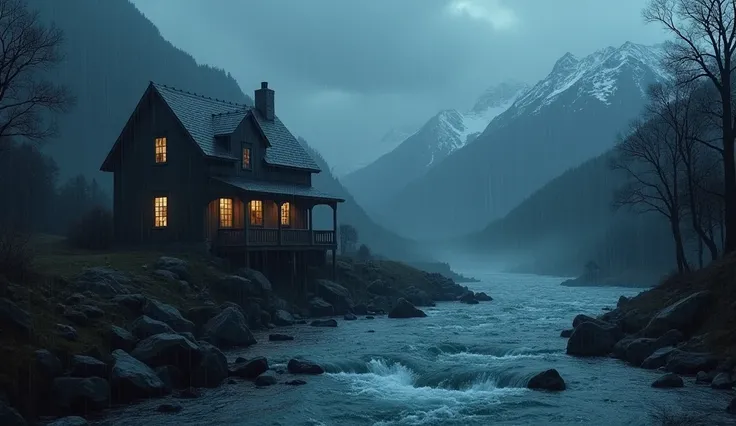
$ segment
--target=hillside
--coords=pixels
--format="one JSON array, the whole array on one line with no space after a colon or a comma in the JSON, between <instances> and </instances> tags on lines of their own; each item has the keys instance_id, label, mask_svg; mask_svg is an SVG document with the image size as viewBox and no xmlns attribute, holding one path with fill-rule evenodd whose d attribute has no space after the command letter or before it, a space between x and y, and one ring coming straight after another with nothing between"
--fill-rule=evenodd
<instances>
[{"instance_id":1,"label":"hillside","mask_svg":"<svg viewBox=\"0 0 736 426\"><path fill-rule=\"evenodd\" d=\"M646 100L646 86L666 78L659 67L661 48L627 43L617 48L609 47L579 59L567 53L555 65L549 75L521 97L507 111L496 117L477 139L451 155L421 178L411 183L381 208L391 212L387 226L409 237L446 236L457 235L481 229L492 220L502 217L540 187L569 168L601 154L612 147L617 135L641 110Z\"/></svg>"},{"instance_id":2,"label":"hillside","mask_svg":"<svg viewBox=\"0 0 736 426\"><path fill-rule=\"evenodd\" d=\"M611 273L629 276L636 270L639 276L656 277L672 269L672 242L665 222L655 214L637 215L626 209L614 211L612 204L614 191L623 183L623 176L609 168L611 152L588 161L556 177L526 199L504 217L491 223L483 230L468 239L469 248L475 252L482 252L491 257L507 259L509 269L526 272L567 276L575 276L581 273L584 264L592 260Z\"/></svg>"},{"instance_id":3,"label":"hillside","mask_svg":"<svg viewBox=\"0 0 736 426\"><path fill-rule=\"evenodd\" d=\"M59 164L62 179L80 172L96 178L106 185L111 185L111 177L98 171L100 165L147 86L150 80L231 101L253 103L241 90L233 77L221 70L197 64L190 55L176 48L162 37L156 27L127 0L90 1L86 0L29 0L29 7L39 10L42 17L52 21L65 32L65 61L56 73L57 80L68 86L77 98L77 105L69 114L59 117L60 139L51 142L46 149Z\"/></svg>"},{"instance_id":4,"label":"hillside","mask_svg":"<svg viewBox=\"0 0 736 426\"><path fill-rule=\"evenodd\" d=\"M298 139L323 171L313 176L312 181L313 186L325 192L339 196L345 199L345 203L340 204L338 208L338 219L340 223L349 224L355 227L359 235L359 243L367 245L375 252L393 259L406 260L428 260L429 258L419 247L415 242L400 237L375 223L365 212L352 196L332 174L328 165L322 156L303 139ZM332 228L332 215L331 210L315 208L315 227Z\"/></svg>"},{"instance_id":5,"label":"hillside","mask_svg":"<svg viewBox=\"0 0 736 426\"><path fill-rule=\"evenodd\" d=\"M472 109L464 113L454 109L441 111L430 119L417 131L409 136L394 149L367 166L345 176L342 180L350 192L370 211L381 211L382 205L405 187L410 182L423 176L431 168L441 163L444 159L476 138L494 118L508 109L513 103L528 87L522 83L511 81L494 86L486 90L477 100Z\"/></svg>"}]
</instances>

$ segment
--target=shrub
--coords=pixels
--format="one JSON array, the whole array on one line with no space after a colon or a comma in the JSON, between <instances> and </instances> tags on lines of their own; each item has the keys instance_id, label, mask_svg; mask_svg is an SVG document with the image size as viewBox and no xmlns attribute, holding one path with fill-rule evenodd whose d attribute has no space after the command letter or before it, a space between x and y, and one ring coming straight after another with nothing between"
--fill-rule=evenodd
<instances>
[{"instance_id":1,"label":"shrub","mask_svg":"<svg viewBox=\"0 0 736 426\"><path fill-rule=\"evenodd\" d=\"M71 226L67 236L69 242L73 247L77 248L97 250L109 248L112 244L113 238L113 219L112 214L108 210L101 207L94 207L87 212L76 222Z\"/></svg>"},{"instance_id":2,"label":"shrub","mask_svg":"<svg viewBox=\"0 0 736 426\"><path fill-rule=\"evenodd\" d=\"M368 260L372 258L371 253L369 247L364 244L361 244L358 250L356 255L358 259L364 260Z\"/></svg>"},{"instance_id":3,"label":"shrub","mask_svg":"<svg viewBox=\"0 0 736 426\"><path fill-rule=\"evenodd\" d=\"M29 246L30 234L4 227L0 232L0 272L9 279L23 281L30 270L33 257Z\"/></svg>"}]
</instances>

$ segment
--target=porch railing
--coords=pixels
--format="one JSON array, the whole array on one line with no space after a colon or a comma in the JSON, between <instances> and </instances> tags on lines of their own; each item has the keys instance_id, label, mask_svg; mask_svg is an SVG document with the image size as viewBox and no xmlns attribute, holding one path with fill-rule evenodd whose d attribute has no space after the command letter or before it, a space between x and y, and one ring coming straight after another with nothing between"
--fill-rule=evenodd
<instances>
[{"instance_id":1,"label":"porch railing","mask_svg":"<svg viewBox=\"0 0 736 426\"><path fill-rule=\"evenodd\" d=\"M336 244L335 231L321 231L294 229L253 228L247 229L247 236L245 229L219 229L215 244L220 247L257 246L331 246Z\"/></svg>"}]
</instances>

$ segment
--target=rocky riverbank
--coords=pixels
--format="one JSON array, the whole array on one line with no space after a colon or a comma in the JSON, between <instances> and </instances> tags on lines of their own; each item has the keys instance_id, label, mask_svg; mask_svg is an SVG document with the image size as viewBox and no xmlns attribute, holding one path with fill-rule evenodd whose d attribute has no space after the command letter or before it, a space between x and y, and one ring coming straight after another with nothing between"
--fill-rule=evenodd
<instances>
[{"instance_id":1,"label":"rocky riverbank","mask_svg":"<svg viewBox=\"0 0 736 426\"><path fill-rule=\"evenodd\" d=\"M658 286L629 299L621 296L616 308L595 317L581 314L574 318L571 329L562 331L561 336L569 338L566 351L569 355L585 357L610 356L620 359L636 367L661 370L663 375L650 385L659 388L673 388L687 386L708 386L718 391L732 390L736 382L736 319L733 314L736 304L736 256L729 256L700 271L668 278ZM736 397L725 409L736 416Z\"/></svg>"},{"instance_id":2,"label":"rocky riverbank","mask_svg":"<svg viewBox=\"0 0 736 426\"><path fill-rule=\"evenodd\" d=\"M426 316L417 306L431 306L437 301L459 300L467 304L492 299L484 294L475 294L440 275L423 272L397 262L340 259L336 281L320 278L324 271L316 271L308 287L312 290L303 301L291 299L259 272L251 269L228 270L218 260L195 255L166 256L137 253L60 254L38 259L36 272L21 284L0 280L0 351L4 361L0 367L0 384L4 393L0 399L0 424L21 425L43 416L86 416L114 405L171 394L183 397L196 396L197 388L215 387L224 383L245 380L262 387L280 382L265 359L239 360L229 364L222 350L258 344L250 330L269 329L310 321L313 326L338 326L333 316L341 315L346 320L387 313L392 319ZM320 374L321 368L312 361L294 359L287 367L290 374ZM268 339L289 340L289 335L274 333ZM83 419L68 418L64 424L82 424ZM291 378L284 385L297 385L304 381ZM161 406L162 411L180 409Z\"/></svg>"}]
</instances>

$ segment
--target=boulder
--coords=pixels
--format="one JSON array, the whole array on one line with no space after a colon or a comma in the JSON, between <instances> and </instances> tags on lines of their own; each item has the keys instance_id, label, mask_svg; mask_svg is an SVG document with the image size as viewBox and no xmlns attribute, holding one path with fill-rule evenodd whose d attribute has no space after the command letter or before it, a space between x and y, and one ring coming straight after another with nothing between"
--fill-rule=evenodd
<instances>
[{"instance_id":1,"label":"boulder","mask_svg":"<svg viewBox=\"0 0 736 426\"><path fill-rule=\"evenodd\" d=\"M253 269L245 268L241 268L235 274L239 276L245 278L251 282L250 290L257 295L266 295L272 291L272 286L269 280L259 271Z\"/></svg>"},{"instance_id":2,"label":"boulder","mask_svg":"<svg viewBox=\"0 0 736 426\"><path fill-rule=\"evenodd\" d=\"M277 383L277 379L273 372L267 371L260 375L255 379L255 385L259 387L264 387L273 385Z\"/></svg>"},{"instance_id":3,"label":"boulder","mask_svg":"<svg viewBox=\"0 0 736 426\"><path fill-rule=\"evenodd\" d=\"M676 349L668 355L665 367L666 371L679 374L696 374L700 371L709 371L714 369L718 366L719 360L711 354L694 352L687 352L682 350Z\"/></svg>"},{"instance_id":4,"label":"boulder","mask_svg":"<svg viewBox=\"0 0 736 426\"><path fill-rule=\"evenodd\" d=\"M560 337L567 338L569 338L572 334L574 330L575 329L565 329L567 330L562 330L560 334Z\"/></svg>"},{"instance_id":5,"label":"boulder","mask_svg":"<svg viewBox=\"0 0 736 426\"><path fill-rule=\"evenodd\" d=\"M161 404L157 407L157 411L163 413L177 413L183 410L183 406L181 404L175 403L163 403L165 404Z\"/></svg>"},{"instance_id":6,"label":"boulder","mask_svg":"<svg viewBox=\"0 0 736 426\"><path fill-rule=\"evenodd\" d=\"M277 326L285 326L294 325L295 321L294 317L288 312L284 310L279 309L273 311L271 315L271 319L273 323Z\"/></svg>"},{"instance_id":7,"label":"boulder","mask_svg":"<svg viewBox=\"0 0 736 426\"><path fill-rule=\"evenodd\" d=\"M204 342L200 344L203 356L199 364L192 371L190 381L192 386L199 387L213 388L219 386L228 376L228 366L226 357L219 349L208 343Z\"/></svg>"},{"instance_id":8,"label":"boulder","mask_svg":"<svg viewBox=\"0 0 736 426\"><path fill-rule=\"evenodd\" d=\"M110 268L104 267L90 267L82 270L76 277L74 281L74 287L76 291L83 292L88 291L97 295L110 297L116 295L129 293L128 287L133 281L131 276L127 273Z\"/></svg>"},{"instance_id":9,"label":"boulder","mask_svg":"<svg viewBox=\"0 0 736 426\"><path fill-rule=\"evenodd\" d=\"M566 384L556 369L549 369L534 376L530 379L527 385L528 389L536 389L556 391L561 391L566 389Z\"/></svg>"},{"instance_id":10,"label":"boulder","mask_svg":"<svg viewBox=\"0 0 736 426\"><path fill-rule=\"evenodd\" d=\"M433 301L431 296L426 292L414 286L410 286L402 291L403 297L409 301L416 306L435 306L435 302Z\"/></svg>"},{"instance_id":11,"label":"boulder","mask_svg":"<svg viewBox=\"0 0 736 426\"><path fill-rule=\"evenodd\" d=\"M203 339L219 347L228 348L239 346L248 346L256 343L256 340L247 325L246 319L240 310L233 307L228 307L207 322L203 329Z\"/></svg>"},{"instance_id":12,"label":"boulder","mask_svg":"<svg viewBox=\"0 0 736 426\"><path fill-rule=\"evenodd\" d=\"M211 319L223 310L218 307L209 305L204 305L191 308L186 312L185 317L190 321L195 324L195 327L200 327L207 323Z\"/></svg>"},{"instance_id":13,"label":"boulder","mask_svg":"<svg viewBox=\"0 0 736 426\"><path fill-rule=\"evenodd\" d=\"M593 322L581 322L574 330L567 343L566 354L578 356L606 356L611 353L617 341L610 329L605 328Z\"/></svg>"},{"instance_id":14,"label":"boulder","mask_svg":"<svg viewBox=\"0 0 736 426\"><path fill-rule=\"evenodd\" d=\"M177 334L166 333L152 336L139 342L131 355L137 359L152 367L158 367L168 365L172 365L178 368L183 372L187 373L201 362L203 354L201 348L196 344L182 336Z\"/></svg>"},{"instance_id":15,"label":"boulder","mask_svg":"<svg viewBox=\"0 0 736 426\"><path fill-rule=\"evenodd\" d=\"M54 333L59 336L67 340L72 341L76 341L78 337L78 334L75 328L71 326L65 324L61 324L57 323L54 327Z\"/></svg>"},{"instance_id":16,"label":"boulder","mask_svg":"<svg viewBox=\"0 0 736 426\"><path fill-rule=\"evenodd\" d=\"M292 386L296 386L305 385L306 383L306 381L297 379L296 380L292 380L284 382L284 384Z\"/></svg>"},{"instance_id":17,"label":"boulder","mask_svg":"<svg viewBox=\"0 0 736 426\"><path fill-rule=\"evenodd\" d=\"M149 299L143 309L143 313L153 319L166 323L177 332L193 332L195 328L193 323L182 316L178 309L170 305L158 301L154 299Z\"/></svg>"},{"instance_id":18,"label":"boulder","mask_svg":"<svg viewBox=\"0 0 736 426\"><path fill-rule=\"evenodd\" d=\"M135 320L131 325L131 333L138 339L144 339L156 334L167 333L175 333L175 331L166 323L162 321L156 320L146 315L142 315Z\"/></svg>"},{"instance_id":19,"label":"boulder","mask_svg":"<svg viewBox=\"0 0 736 426\"><path fill-rule=\"evenodd\" d=\"M676 374L669 373L660 377L653 382L651 386L655 388L679 388L685 386L682 378Z\"/></svg>"},{"instance_id":20,"label":"boulder","mask_svg":"<svg viewBox=\"0 0 736 426\"><path fill-rule=\"evenodd\" d=\"M77 306L77 309L89 319L97 319L103 317L105 313L102 309L96 306L88 304L82 304Z\"/></svg>"},{"instance_id":21,"label":"boulder","mask_svg":"<svg viewBox=\"0 0 736 426\"><path fill-rule=\"evenodd\" d=\"M661 310L651 319L643 331L644 337L658 337L672 329L676 329L685 332L687 332L700 323L701 318L711 301L712 297L710 291L701 291L685 297Z\"/></svg>"},{"instance_id":22,"label":"boulder","mask_svg":"<svg viewBox=\"0 0 736 426\"><path fill-rule=\"evenodd\" d=\"M58 357L45 349L39 349L34 352L36 370L42 375L43 379L50 381L57 377L61 376L63 372L62 364Z\"/></svg>"},{"instance_id":23,"label":"boulder","mask_svg":"<svg viewBox=\"0 0 736 426\"><path fill-rule=\"evenodd\" d=\"M731 374L727 372L721 372L716 374L711 383L711 388L719 390L729 390L733 388L734 382L733 378Z\"/></svg>"},{"instance_id":24,"label":"boulder","mask_svg":"<svg viewBox=\"0 0 736 426\"><path fill-rule=\"evenodd\" d=\"M733 398L732 398L727 407L726 410L727 413L736 415L736 397L735 397Z\"/></svg>"},{"instance_id":25,"label":"boulder","mask_svg":"<svg viewBox=\"0 0 736 426\"><path fill-rule=\"evenodd\" d=\"M572 326L575 328L584 322L590 322L595 324L601 327L607 328L611 326L611 324L607 322L592 317L584 314L578 314L573 320Z\"/></svg>"},{"instance_id":26,"label":"boulder","mask_svg":"<svg viewBox=\"0 0 736 426\"><path fill-rule=\"evenodd\" d=\"M643 329L647 325L650 320L650 315L641 312L635 309L633 309L623 314L622 318L618 321L623 332L632 334L638 332Z\"/></svg>"},{"instance_id":27,"label":"boulder","mask_svg":"<svg viewBox=\"0 0 736 426\"><path fill-rule=\"evenodd\" d=\"M263 357L257 357L249 361L237 362L229 367L229 374L232 376L248 379L253 379L268 370L269 368L267 359Z\"/></svg>"},{"instance_id":28,"label":"boulder","mask_svg":"<svg viewBox=\"0 0 736 426\"><path fill-rule=\"evenodd\" d=\"M614 346L612 350L612 357L623 360L626 359L626 351L628 347L633 341L637 339L635 336L626 336L618 341Z\"/></svg>"},{"instance_id":29,"label":"boulder","mask_svg":"<svg viewBox=\"0 0 736 426\"><path fill-rule=\"evenodd\" d=\"M160 269L156 269L158 270L153 271L153 275L166 281L179 281L178 275L173 272L166 270Z\"/></svg>"},{"instance_id":30,"label":"boulder","mask_svg":"<svg viewBox=\"0 0 736 426\"><path fill-rule=\"evenodd\" d=\"M701 371L696 374L696 383L700 383L711 384L713 380L718 373L719 372L713 371L709 372Z\"/></svg>"},{"instance_id":31,"label":"boulder","mask_svg":"<svg viewBox=\"0 0 736 426\"><path fill-rule=\"evenodd\" d=\"M117 304L137 314L141 314L143 309L148 299L144 295L140 294L121 294L113 297L112 302Z\"/></svg>"},{"instance_id":32,"label":"boulder","mask_svg":"<svg viewBox=\"0 0 736 426\"><path fill-rule=\"evenodd\" d=\"M313 320L310 324L311 326L316 327L337 327L338 325L336 320L334 319L325 319L323 320Z\"/></svg>"},{"instance_id":33,"label":"boulder","mask_svg":"<svg viewBox=\"0 0 736 426\"><path fill-rule=\"evenodd\" d=\"M32 321L29 312L19 307L13 302L6 298L0 298L0 328L12 330L19 334L23 334L29 337L32 331Z\"/></svg>"},{"instance_id":34,"label":"boulder","mask_svg":"<svg viewBox=\"0 0 736 426\"><path fill-rule=\"evenodd\" d=\"M68 416L57 419L52 422L47 424L46 426L88 426L89 424L83 417L75 416Z\"/></svg>"},{"instance_id":35,"label":"boulder","mask_svg":"<svg viewBox=\"0 0 736 426\"><path fill-rule=\"evenodd\" d=\"M334 282L322 279L315 280L317 296L324 300L328 303L333 306L333 315L342 315L351 311L354 304L349 291L344 287Z\"/></svg>"},{"instance_id":36,"label":"boulder","mask_svg":"<svg viewBox=\"0 0 736 426\"><path fill-rule=\"evenodd\" d=\"M347 314L345 314L343 318L344 320L349 321L357 320L357 316L355 314L349 313Z\"/></svg>"},{"instance_id":37,"label":"boulder","mask_svg":"<svg viewBox=\"0 0 736 426\"><path fill-rule=\"evenodd\" d=\"M658 349L651 355L644 360L640 366L641 368L650 369L657 369L665 366L668 358L671 353L677 349L671 346Z\"/></svg>"},{"instance_id":38,"label":"boulder","mask_svg":"<svg viewBox=\"0 0 736 426\"><path fill-rule=\"evenodd\" d=\"M287 364L287 369L289 373L294 374L302 374L319 375L324 373L324 369L316 363L309 361L301 359L290 359Z\"/></svg>"},{"instance_id":39,"label":"boulder","mask_svg":"<svg viewBox=\"0 0 736 426\"><path fill-rule=\"evenodd\" d=\"M110 350L121 349L124 351L129 352L133 350L138 340L133 334L126 330L120 327L113 325L111 325L109 333L109 338L110 346Z\"/></svg>"},{"instance_id":40,"label":"boulder","mask_svg":"<svg viewBox=\"0 0 736 426\"><path fill-rule=\"evenodd\" d=\"M168 393L170 389L151 368L129 354L122 350L118 349L112 352L114 363L110 376L110 381L116 400L121 401L131 401L137 399L147 398L161 396Z\"/></svg>"},{"instance_id":41,"label":"boulder","mask_svg":"<svg viewBox=\"0 0 736 426\"><path fill-rule=\"evenodd\" d=\"M162 256L154 264L153 268L157 270L161 270L169 272L173 274L175 279L182 280L189 280L190 278L189 267L188 262L178 258L166 256Z\"/></svg>"},{"instance_id":42,"label":"boulder","mask_svg":"<svg viewBox=\"0 0 736 426\"><path fill-rule=\"evenodd\" d=\"M169 365L158 367L155 369L155 373L164 384L167 392L174 389L179 388L184 384L183 376L181 372L177 367Z\"/></svg>"},{"instance_id":43,"label":"boulder","mask_svg":"<svg viewBox=\"0 0 736 426\"><path fill-rule=\"evenodd\" d=\"M309 312L310 316L315 317L320 317L331 316L335 315L335 311L333 306L329 303L323 299L319 297L315 297L309 300Z\"/></svg>"},{"instance_id":44,"label":"boulder","mask_svg":"<svg viewBox=\"0 0 736 426\"><path fill-rule=\"evenodd\" d=\"M403 298L399 298L396 303L396 304L390 311L388 315L389 318L408 318L427 317L426 313L421 310L417 308L410 302Z\"/></svg>"},{"instance_id":45,"label":"boulder","mask_svg":"<svg viewBox=\"0 0 736 426\"><path fill-rule=\"evenodd\" d=\"M74 355L71 360L71 367L69 375L73 377L79 377L83 378L88 377L98 377L107 378L109 369L107 364L91 356L79 355Z\"/></svg>"},{"instance_id":46,"label":"boulder","mask_svg":"<svg viewBox=\"0 0 736 426\"><path fill-rule=\"evenodd\" d=\"M63 312L62 316L73 323L77 325L84 326L89 323L89 318L83 313L77 310L72 308L66 307Z\"/></svg>"},{"instance_id":47,"label":"boulder","mask_svg":"<svg viewBox=\"0 0 736 426\"><path fill-rule=\"evenodd\" d=\"M394 291L390 284L387 283L380 279L376 279L368 285L367 290L369 293L381 296L388 296L393 295Z\"/></svg>"},{"instance_id":48,"label":"boulder","mask_svg":"<svg viewBox=\"0 0 736 426\"><path fill-rule=\"evenodd\" d=\"M468 291L464 293L464 294L460 296L458 300L463 303L470 304L478 304L479 302L476 298L474 293L472 291Z\"/></svg>"},{"instance_id":49,"label":"boulder","mask_svg":"<svg viewBox=\"0 0 736 426\"><path fill-rule=\"evenodd\" d=\"M8 405L0 398L0 424L4 426L26 426L27 424L24 418L13 408Z\"/></svg>"},{"instance_id":50,"label":"boulder","mask_svg":"<svg viewBox=\"0 0 736 426\"><path fill-rule=\"evenodd\" d=\"M98 377L81 378L71 377L57 377L53 382L52 388L54 396L54 400L58 407L63 412L85 414L92 410L100 410L109 406L110 402L110 387L108 383L105 379Z\"/></svg>"},{"instance_id":51,"label":"boulder","mask_svg":"<svg viewBox=\"0 0 736 426\"><path fill-rule=\"evenodd\" d=\"M294 340L294 337L289 335L281 334L270 334L269 337L269 341L287 341Z\"/></svg>"},{"instance_id":52,"label":"boulder","mask_svg":"<svg viewBox=\"0 0 736 426\"><path fill-rule=\"evenodd\" d=\"M479 293L475 293L475 296L476 300L481 301L492 301L493 299L492 297L488 295L484 292L477 292Z\"/></svg>"},{"instance_id":53,"label":"boulder","mask_svg":"<svg viewBox=\"0 0 736 426\"><path fill-rule=\"evenodd\" d=\"M653 354L657 350L666 347L675 345L681 342L684 338L681 332L675 330L671 330L666 333L657 339L649 338L641 338L633 340L627 347L624 359L632 364L640 367L644 360Z\"/></svg>"}]
</instances>

